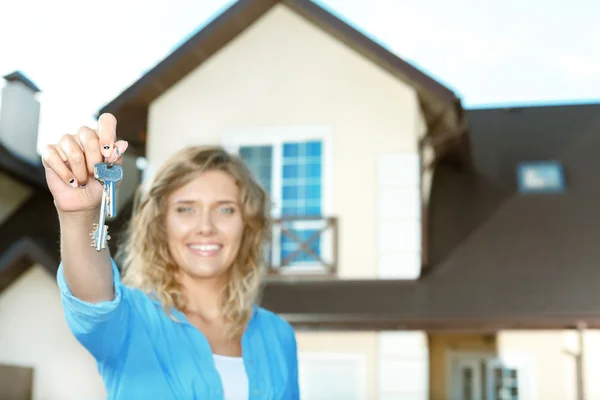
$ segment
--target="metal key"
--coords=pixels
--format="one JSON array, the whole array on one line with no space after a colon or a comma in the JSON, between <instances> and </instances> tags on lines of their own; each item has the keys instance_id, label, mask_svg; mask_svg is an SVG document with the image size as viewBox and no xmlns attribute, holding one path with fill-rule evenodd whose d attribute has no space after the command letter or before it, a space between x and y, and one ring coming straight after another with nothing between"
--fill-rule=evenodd
<instances>
[{"instance_id":1,"label":"metal key","mask_svg":"<svg viewBox=\"0 0 600 400\"><path fill-rule=\"evenodd\" d=\"M99 222L92 234L93 244L98 252L107 247L107 242L110 238L108 235L108 228L105 223L107 217L111 218L116 216L117 212L116 201L116 184L123 179L123 170L121 166L117 164L111 164L105 162L94 165L94 176L98 181L104 185L104 189L102 198Z\"/></svg>"},{"instance_id":2,"label":"metal key","mask_svg":"<svg viewBox=\"0 0 600 400\"><path fill-rule=\"evenodd\" d=\"M94 231L90 235L92 238L92 247L95 247L97 251L101 251L103 249L107 247L108 235L108 228L105 223L106 217L106 207L108 200L108 194L105 186L102 196L100 214L99 219L99 223L94 225Z\"/></svg>"},{"instance_id":3,"label":"metal key","mask_svg":"<svg viewBox=\"0 0 600 400\"><path fill-rule=\"evenodd\" d=\"M103 162L95 165L94 170L94 177L104 185L107 199L106 208L106 216L110 218L115 217L117 213L116 196L116 184L123 179L123 168L118 164L113 164L112 167L109 163Z\"/></svg>"}]
</instances>

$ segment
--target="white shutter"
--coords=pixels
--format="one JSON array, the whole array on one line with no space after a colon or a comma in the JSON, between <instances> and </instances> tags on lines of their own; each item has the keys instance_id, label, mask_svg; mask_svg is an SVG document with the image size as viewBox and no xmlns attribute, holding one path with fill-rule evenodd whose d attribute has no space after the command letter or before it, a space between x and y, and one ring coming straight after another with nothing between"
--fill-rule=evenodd
<instances>
[{"instance_id":1,"label":"white shutter","mask_svg":"<svg viewBox=\"0 0 600 400\"><path fill-rule=\"evenodd\" d=\"M308 353L300 352L299 357L299 379L301 400L329 400L333 399L356 400L366 400L366 381L367 377L365 356L361 354L349 353Z\"/></svg>"},{"instance_id":2,"label":"white shutter","mask_svg":"<svg viewBox=\"0 0 600 400\"><path fill-rule=\"evenodd\" d=\"M427 334L419 331L411 332L406 331L402 332L380 332L379 337L379 400L397 399L410 400L429 400L429 356Z\"/></svg>"},{"instance_id":3,"label":"white shutter","mask_svg":"<svg viewBox=\"0 0 600 400\"><path fill-rule=\"evenodd\" d=\"M415 279L420 276L421 266L421 206L420 183L420 161L418 153L384 155L380 158L378 166L378 229L379 254L378 267L378 277L384 279Z\"/></svg>"}]
</instances>

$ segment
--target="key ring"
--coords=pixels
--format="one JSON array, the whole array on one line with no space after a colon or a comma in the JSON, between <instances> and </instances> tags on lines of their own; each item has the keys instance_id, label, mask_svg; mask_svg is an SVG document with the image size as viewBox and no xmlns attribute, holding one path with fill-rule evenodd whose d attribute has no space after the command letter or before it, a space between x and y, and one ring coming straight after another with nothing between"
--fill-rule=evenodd
<instances>
[{"instance_id":1,"label":"key ring","mask_svg":"<svg viewBox=\"0 0 600 400\"><path fill-rule=\"evenodd\" d=\"M112 168L119 158L120 155L118 147L119 146L113 145L116 153L115 158L112 162L113 163L109 163L109 168ZM108 157L105 157L105 162L108 162Z\"/></svg>"}]
</instances>

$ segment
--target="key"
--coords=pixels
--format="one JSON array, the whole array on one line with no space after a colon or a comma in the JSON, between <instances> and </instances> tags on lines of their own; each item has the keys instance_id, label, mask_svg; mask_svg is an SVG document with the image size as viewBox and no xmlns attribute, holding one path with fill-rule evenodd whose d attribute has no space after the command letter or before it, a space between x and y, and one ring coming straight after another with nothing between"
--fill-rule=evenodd
<instances>
[{"instance_id":1,"label":"key","mask_svg":"<svg viewBox=\"0 0 600 400\"><path fill-rule=\"evenodd\" d=\"M98 252L106 248L108 239L108 228L105 223L107 210L108 195L106 185L105 186L102 196L100 214L99 219L99 223L94 225L94 231L90 235L92 238L92 242L91 246L96 248Z\"/></svg>"},{"instance_id":2,"label":"key","mask_svg":"<svg viewBox=\"0 0 600 400\"><path fill-rule=\"evenodd\" d=\"M105 223L107 217L113 217L117 215L116 206L116 185L123 177L123 171L121 166L117 164L110 164L103 162L95 165L94 172L94 176L104 187L101 203L101 207L99 219L99 223L95 227L95 231L91 234L94 246L98 252L107 247L107 241L111 238L108 234L108 227Z\"/></svg>"},{"instance_id":3,"label":"key","mask_svg":"<svg viewBox=\"0 0 600 400\"><path fill-rule=\"evenodd\" d=\"M94 175L96 179L102 183L105 187L107 202L105 206L106 208L106 217L110 218L115 217L117 213L116 196L116 184L123 179L123 168L118 164L110 164L103 162L95 165L94 170Z\"/></svg>"}]
</instances>

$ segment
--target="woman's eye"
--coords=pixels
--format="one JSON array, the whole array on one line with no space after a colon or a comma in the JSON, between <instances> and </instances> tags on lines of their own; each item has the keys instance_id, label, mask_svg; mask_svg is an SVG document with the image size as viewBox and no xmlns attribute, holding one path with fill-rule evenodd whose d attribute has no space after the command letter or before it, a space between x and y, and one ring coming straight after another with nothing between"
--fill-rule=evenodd
<instances>
[{"instance_id":1,"label":"woman's eye","mask_svg":"<svg viewBox=\"0 0 600 400\"><path fill-rule=\"evenodd\" d=\"M193 211L192 207L179 207L175 210L179 213L188 213Z\"/></svg>"},{"instance_id":2,"label":"woman's eye","mask_svg":"<svg viewBox=\"0 0 600 400\"><path fill-rule=\"evenodd\" d=\"M223 207L220 209L221 213L229 214L233 214L235 211L236 210L232 207Z\"/></svg>"}]
</instances>

